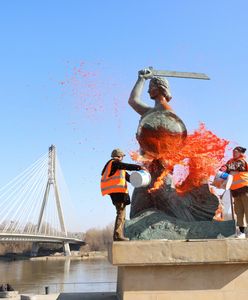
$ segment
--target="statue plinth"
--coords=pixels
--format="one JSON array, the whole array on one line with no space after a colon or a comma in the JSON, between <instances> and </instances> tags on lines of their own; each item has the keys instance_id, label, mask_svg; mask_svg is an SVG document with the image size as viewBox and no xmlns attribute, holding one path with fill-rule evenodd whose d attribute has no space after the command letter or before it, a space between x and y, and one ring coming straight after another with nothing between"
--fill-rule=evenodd
<instances>
[{"instance_id":1,"label":"statue plinth","mask_svg":"<svg viewBox=\"0 0 248 300\"><path fill-rule=\"evenodd\" d=\"M248 282L248 239L241 240L235 239L225 239L221 240L172 241L155 240L147 241L114 242L109 249L109 260L113 265L118 266L118 274L117 291L119 299L124 300L151 300L155 299L162 300L187 300L212 299L221 300L236 299L243 300L247 299L248 295L247 280Z\"/></svg>"},{"instance_id":2,"label":"statue plinth","mask_svg":"<svg viewBox=\"0 0 248 300\"><path fill-rule=\"evenodd\" d=\"M145 211L144 211L137 216L131 219L126 221L125 226L125 235L131 240L149 240L160 239L177 240L200 239L217 239L230 237L236 235L236 227L235 220L221 221L209 220L211 221L185 221L181 219L174 217L168 215L160 210L150 209Z\"/></svg>"}]
</instances>

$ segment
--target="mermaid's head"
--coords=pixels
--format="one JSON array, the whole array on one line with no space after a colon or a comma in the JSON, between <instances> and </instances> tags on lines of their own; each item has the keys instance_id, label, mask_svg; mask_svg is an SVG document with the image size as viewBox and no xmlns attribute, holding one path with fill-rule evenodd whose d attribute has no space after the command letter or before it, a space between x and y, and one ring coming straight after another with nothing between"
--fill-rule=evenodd
<instances>
[{"instance_id":1,"label":"mermaid's head","mask_svg":"<svg viewBox=\"0 0 248 300\"><path fill-rule=\"evenodd\" d=\"M161 95L165 96L166 100L169 102L172 98L169 86L169 82L164 78L160 77L154 77L150 80L148 92L149 93L151 98L154 99L159 94L163 94Z\"/></svg>"}]
</instances>

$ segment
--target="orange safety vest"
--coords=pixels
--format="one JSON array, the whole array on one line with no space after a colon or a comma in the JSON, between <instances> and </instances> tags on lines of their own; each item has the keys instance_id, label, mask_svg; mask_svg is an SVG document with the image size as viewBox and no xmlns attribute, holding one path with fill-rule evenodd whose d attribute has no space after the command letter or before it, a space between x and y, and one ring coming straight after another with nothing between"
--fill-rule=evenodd
<instances>
[{"instance_id":1,"label":"orange safety vest","mask_svg":"<svg viewBox=\"0 0 248 300\"><path fill-rule=\"evenodd\" d=\"M246 167L246 171L231 171L230 173L233 177L233 179L232 184L230 188L231 190L235 190L241 188L245 186L248 186L248 174L247 163L245 159L242 158L238 160L241 160L245 163ZM233 162L231 161L235 161L234 159L230 159L227 163L227 164Z\"/></svg>"},{"instance_id":2,"label":"orange safety vest","mask_svg":"<svg viewBox=\"0 0 248 300\"><path fill-rule=\"evenodd\" d=\"M233 175L233 180L232 184L230 188L231 190L235 190L241 188L245 186L248 186L248 172L230 172L231 175Z\"/></svg>"},{"instance_id":3,"label":"orange safety vest","mask_svg":"<svg viewBox=\"0 0 248 300\"><path fill-rule=\"evenodd\" d=\"M112 164L114 160L111 160L106 167L103 174L101 178L101 191L103 196L106 195L113 193L128 193L128 191L126 179L126 171L124 170L118 170L111 176L109 176L110 172L111 172Z\"/></svg>"}]
</instances>

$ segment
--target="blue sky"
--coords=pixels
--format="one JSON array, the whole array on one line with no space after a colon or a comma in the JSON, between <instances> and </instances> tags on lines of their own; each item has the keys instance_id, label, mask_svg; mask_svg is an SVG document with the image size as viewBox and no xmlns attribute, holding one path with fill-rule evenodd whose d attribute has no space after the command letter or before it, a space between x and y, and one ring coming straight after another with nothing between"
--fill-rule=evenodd
<instances>
[{"instance_id":1,"label":"blue sky","mask_svg":"<svg viewBox=\"0 0 248 300\"><path fill-rule=\"evenodd\" d=\"M0 59L0 96L2 108L0 114L2 145L0 183L4 185L46 152L50 144L56 144L58 155L74 204L77 208L78 230L85 230L92 227L103 227L114 220L115 212L109 197L102 198L99 189L100 172L112 149L117 147L123 148L127 152L138 148L135 142L135 133L139 120L138 116L127 104L129 94L136 80L138 70L148 66L160 69L182 71L203 72L209 75L210 81L182 79L169 79L173 97L171 104L175 111L183 120L190 132L197 128L201 120L211 130L219 136L241 145L247 148L247 95L248 37L247 1L239 0L235 1L159 0L149 1L145 0L105 1L100 0L20 1L2 0L0 4L0 28L1 36ZM148 104L152 105L146 93L147 86L143 98ZM82 75L75 75L76 70L80 70Z\"/></svg>"}]
</instances>

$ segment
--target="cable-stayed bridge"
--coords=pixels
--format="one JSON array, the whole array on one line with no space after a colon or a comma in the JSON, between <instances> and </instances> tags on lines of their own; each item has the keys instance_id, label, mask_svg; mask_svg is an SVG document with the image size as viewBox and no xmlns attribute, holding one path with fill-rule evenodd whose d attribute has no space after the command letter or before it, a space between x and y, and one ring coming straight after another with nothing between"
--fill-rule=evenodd
<instances>
[{"instance_id":1,"label":"cable-stayed bridge","mask_svg":"<svg viewBox=\"0 0 248 300\"><path fill-rule=\"evenodd\" d=\"M69 244L83 244L82 240L67 232L62 205L62 198L69 198L69 195L58 159L56 155L56 147L53 145L49 147L49 152L44 155L19 175L6 185L0 189L0 242L13 241L11 242L22 241L29 241L33 242L32 255L36 257L39 247L39 243L43 242L62 243L64 248L65 255L70 255L70 249Z\"/></svg>"}]
</instances>

